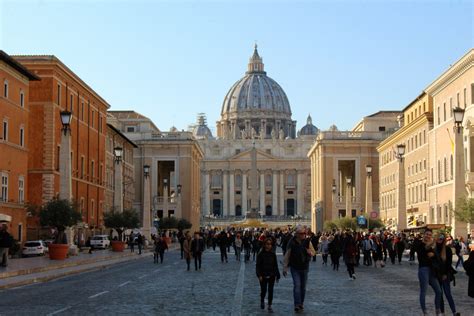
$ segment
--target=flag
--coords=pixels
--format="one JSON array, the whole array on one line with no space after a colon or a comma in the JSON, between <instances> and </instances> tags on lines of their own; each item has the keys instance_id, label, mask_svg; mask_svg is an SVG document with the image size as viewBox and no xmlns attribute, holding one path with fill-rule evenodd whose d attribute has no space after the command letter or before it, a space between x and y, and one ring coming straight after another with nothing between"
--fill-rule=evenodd
<instances>
[{"instance_id":1,"label":"flag","mask_svg":"<svg viewBox=\"0 0 474 316\"><path fill-rule=\"evenodd\" d=\"M454 156L454 142L452 138L450 133L449 128L446 128L446 130L447 130L451 145L451 152Z\"/></svg>"}]
</instances>

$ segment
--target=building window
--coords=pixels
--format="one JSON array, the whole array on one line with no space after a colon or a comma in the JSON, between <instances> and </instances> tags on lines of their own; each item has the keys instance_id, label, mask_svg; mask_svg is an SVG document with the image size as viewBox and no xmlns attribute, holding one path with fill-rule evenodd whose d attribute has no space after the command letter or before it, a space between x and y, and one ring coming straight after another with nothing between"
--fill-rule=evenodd
<instances>
[{"instance_id":1,"label":"building window","mask_svg":"<svg viewBox=\"0 0 474 316\"><path fill-rule=\"evenodd\" d=\"M212 175L211 184L212 187L221 187L222 185L222 179L221 175L216 173Z\"/></svg>"},{"instance_id":2,"label":"building window","mask_svg":"<svg viewBox=\"0 0 474 316\"><path fill-rule=\"evenodd\" d=\"M24 147L24 129L22 126L20 129L20 146L23 147Z\"/></svg>"},{"instance_id":3,"label":"building window","mask_svg":"<svg viewBox=\"0 0 474 316\"><path fill-rule=\"evenodd\" d=\"M59 83L57 86L57 104L59 105L61 104L60 100L61 102L61 86Z\"/></svg>"},{"instance_id":4,"label":"building window","mask_svg":"<svg viewBox=\"0 0 474 316\"><path fill-rule=\"evenodd\" d=\"M91 181L94 181L95 177L95 165L94 161L91 161Z\"/></svg>"},{"instance_id":5,"label":"building window","mask_svg":"<svg viewBox=\"0 0 474 316\"><path fill-rule=\"evenodd\" d=\"M94 127L94 119L95 111L92 111L91 118L91 125L93 129Z\"/></svg>"},{"instance_id":6,"label":"building window","mask_svg":"<svg viewBox=\"0 0 474 316\"><path fill-rule=\"evenodd\" d=\"M82 156L81 159L81 176L82 180L84 178L85 170L84 160L84 156Z\"/></svg>"},{"instance_id":7,"label":"building window","mask_svg":"<svg viewBox=\"0 0 474 316\"><path fill-rule=\"evenodd\" d=\"M60 167L60 146L57 146L56 161L56 170L59 171Z\"/></svg>"},{"instance_id":8,"label":"building window","mask_svg":"<svg viewBox=\"0 0 474 316\"><path fill-rule=\"evenodd\" d=\"M84 104L82 101L81 106L81 119L83 122L84 118Z\"/></svg>"},{"instance_id":9,"label":"building window","mask_svg":"<svg viewBox=\"0 0 474 316\"><path fill-rule=\"evenodd\" d=\"M440 125L440 108L438 105L437 110L437 124Z\"/></svg>"},{"instance_id":10,"label":"building window","mask_svg":"<svg viewBox=\"0 0 474 316\"><path fill-rule=\"evenodd\" d=\"M4 98L8 98L8 91L9 85L8 87L8 82L6 79L4 82Z\"/></svg>"},{"instance_id":11,"label":"building window","mask_svg":"<svg viewBox=\"0 0 474 316\"><path fill-rule=\"evenodd\" d=\"M85 198L81 197L80 204L80 211L82 217L84 214L84 199Z\"/></svg>"},{"instance_id":12,"label":"building window","mask_svg":"<svg viewBox=\"0 0 474 316\"><path fill-rule=\"evenodd\" d=\"M99 180L99 184L103 185L102 184L102 178L103 166L101 163L99 166L99 175L98 173Z\"/></svg>"},{"instance_id":13,"label":"building window","mask_svg":"<svg viewBox=\"0 0 474 316\"><path fill-rule=\"evenodd\" d=\"M18 188L18 202L20 203L24 203L24 177L22 176L19 177Z\"/></svg>"},{"instance_id":14,"label":"building window","mask_svg":"<svg viewBox=\"0 0 474 316\"><path fill-rule=\"evenodd\" d=\"M446 121L447 118L446 113L446 103L443 103L444 118L443 121Z\"/></svg>"},{"instance_id":15,"label":"building window","mask_svg":"<svg viewBox=\"0 0 474 316\"><path fill-rule=\"evenodd\" d=\"M8 200L8 176L6 173L2 173L1 176L1 192L0 201L7 202Z\"/></svg>"},{"instance_id":16,"label":"building window","mask_svg":"<svg viewBox=\"0 0 474 316\"><path fill-rule=\"evenodd\" d=\"M8 121L4 120L3 123L3 139L4 141L8 141Z\"/></svg>"},{"instance_id":17,"label":"building window","mask_svg":"<svg viewBox=\"0 0 474 316\"><path fill-rule=\"evenodd\" d=\"M453 110L452 112L453 108L453 101L451 96L450 101L450 116L451 118L453 114Z\"/></svg>"},{"instance_id":18,"label":"building window","mask_svg":"<svg viewBox=\"0 0 474 316\"><path fill-rule=\"evenodd\" d=\"M95 212L95 201L93 200L91 200L91 218L94 218Z\"/></svg>"},{"instance_id":19,"label":"building window","mask_svg":"<svg viewBox=\"0 0 474 316\"><path fill-rule=\"evenodd\" d=\"M379 126L379 130L380 132L384 132L386 130L385 126Z\"/></svg>"},{"instance_id":20,"label":"building window","mask_svg":"<svg viewBox=\"0 0 474 316\"><path fill-rule=\"evenodd\" d=\"M102 116L99 115L99 123L98 128L99 126L99 132L102 132Z\"/></svg>"},{"instance_id":21,"label":"building window","mask_svg":"<svg viewBox=\"0 0 474 316\"><path fill-rule=\"evenodd\" d=\"M24 94L23 90L20 90L20 106L23 107L24 107Z\"/></svg>"},{"instance_id":22,"label":"building window","mask_svg":"<svg viewBox=\"0 0 474 316\"><path fill-rule=\"evenodd\" d=\"M135 131L135 126L127 126L126 128L126 132L129 133L134 133Z\"/></svg>"},{"instance_id":23,"label":"building window","mask_svg":"<svg viewBox=\"0 0 474 316\"><path fill-rule=\"evenodd\" d=\"M73 96L71 93L70 98L70 111L73 112L74 112L74 107Z\"/></svg>"},{"instance_id":24,"label":"building window","mask_svg":"<svg viewBox=\"0 0 474 316\"><path fill-rule=\"evenodd\" d=\"M444 161L444 181L448 181L447 172L447 161L445 156Z\"/></svg>"},{"instance_id":25,"label":"building window","mask_svg":"<svg viewBox=\"0 0 474 316\"><path fill-rule=\"evenodd\" d=\"M287 179L287 185L290 186L294 186L295 184L295 175L293 174L288 174Z\"/></svg>"},{"instance_id":26,"label":"building window","mask_svg":"<svg viewBox=\"0 0 474 316\"><path fill-rule=\"evenodd\" d=\"M441 183L442 182L441 171L441 162L442 161L438 160L438 183Z\"/></svg>"}]
</instances>

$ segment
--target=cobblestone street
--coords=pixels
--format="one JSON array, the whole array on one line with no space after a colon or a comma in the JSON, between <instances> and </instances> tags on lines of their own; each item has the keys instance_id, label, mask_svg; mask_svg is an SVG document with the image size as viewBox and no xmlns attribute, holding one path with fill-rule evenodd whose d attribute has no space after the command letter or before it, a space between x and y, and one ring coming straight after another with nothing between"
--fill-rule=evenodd
<instances>
[{"instance_id":1,"label":"cobblestone street","mask_svg":"<svg viewBox=\"0 0 474 316\"><path fill-rule=\"evenodd\" d=\"M145 255L142 259L129 262L98 271L85 273L48 282L2 291L0 295L0 305L1 315L82 315L91 314L110 315L114 314L181 315L263 315L268 313L259 309L259 285L255 273L254 263L236 262L233 255L229 255L229 263L221 264L219 252L211 249L204 253L202 271L187 271L185 262L179 259L179 251L172 251L165 254L164 264L153 264L150 254ZM419 315L417 265L405 262L401 265L388 265L385 269L362 267L356 269L357 280L350 281L343 264L337 273L329 267L322 266L320 256L317 262L311 264L308 282L305 315L369 315L375 312L379 315ZM273 307L276 315L293 314L292 283L290 276L281 279L275 288ZM453 288L453 295L457 306L462 315L472 315L473 303L467 296L467 277L462 273L457 273L457 286ZM429 289L427 299L430 312L434 313L432 293Z\"/></svg>"}]
</instances>

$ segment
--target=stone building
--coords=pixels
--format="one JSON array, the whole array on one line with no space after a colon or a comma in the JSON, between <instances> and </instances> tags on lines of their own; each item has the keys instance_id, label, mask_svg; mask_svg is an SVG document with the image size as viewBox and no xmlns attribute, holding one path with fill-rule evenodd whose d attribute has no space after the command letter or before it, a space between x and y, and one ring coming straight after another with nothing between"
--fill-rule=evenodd
<instances>
[{"instance_id":1,"label":"stone building","mask_svg":"<svg viewBox=\"0 0 474 316\"><path fill-rule=\"evenodd\" d=\"M213 137L202 116L198 117L198 123L193 130L193 136L197 138L204 155L201 165L202 185L201 183L202 215L206 216L211 215L222 217L245 216L252 208L256 208L260 215L270 217L280 216L309 215L310 210L309 187L310 181L310 170L309 161L306 155L319 131L312 123L310 116L306 126L296 133L296 121L292 120L290 103L284 91L279 84L268 76L264 69L263 61L255 47L254 52L249 61L247 71L244 76L231 87L225 96L221 110L220 119L217 123L217 136ZM258 179L251 181L250 174L252 160L250 155L255 147ZM253 197L251 192L257 192Z\"/></svg>"},{"instance_id":2,"label":"stone building","mask_svg":"<svg viewBox=\"0 0 474 316\"><path fill-rule=\"evenodd\" d=\"M107 128L106 145L105 149L106 153L106 161L105 178L106 196L104 210L107 211L118 207L122 209L132 209L133 205L135 192L134 185L135 181L134 172L134 161L133 157L134 149L138 147L111 123L107 122ZM122 158L120 162L116 162L114 151L117 147L122 149ZM106 118L109 120L110 115ZM117 169L121 167L121 171Z\"/></svg>"},{"instance_id":3,"label":"stone building","mask_svg":"<svg viewBox=\"0 0 474 316\"><path fill-rule=\"evenodd\" d=\"M324 222L347 216L354 217L362 212L373 213L372 216L379 217L379 178L378 174L379 166L378 154L376 149L380 142L396 130L399 126L397 117L402 113L398 111L381 111L372 115L365 117L350 131L340 131L333 124L328 131L320 131L308 154L311 162L311 211L312 229L318 231L323 230ZM368 175L367 166L372 166Z\"/></svg>"},{"instance_id":4,"label":"stone building","mask_svg":"<svg viewBox=\"0 0 474 316\"><path fill-rule=\"evenodd\" d=\"M433 126L433 107L432 98L423 91L421 94L403 109L402 127L383 141L377 148L379 156L380 209L381 216L387 228L397 230L419 226L428 222L429 204L427 190L429 183L429 153L428 134ZM397 145L405 144L405 152L402 159L397 158Z\"/></svg>"},{"instance_id":5,"label":"stone building","mask_svg":"<svg viewBox=\"0 0 474 316\"><path fill-rule=\"evenodd\" d=\"M31 146L36 145L28 139L29 127L29 114L30 109L29 96L30 81L40 80L36 75L28 70L14 59L0 49L0 82L2 83L0 95L0 216L0 222L9 222L9 231L16 240L26 241L27 214L26 205L28 201L28 152Z\"/></svg>"},{"instance_id":6,"label":"stone building","mask_svg":"<svg viewBox=\"0 0 474 316\"><path fill-rule=\"evenodd\" d=\"M194 229L199 228L200 210L200 166L203 155L201 148L190 132L178 131L174 129L169 132L162 132L146 117L133 111L112 111L108 112L117 120L117 129L121 130L127 138L134 142L138 147L134 149L134 185L135 195L133 207L141 212L145 235L148 234L149 224L155 219L172 216L186 219L192 224ZM144 172L144 166L149 166L149 175L145 177Z\"/></svg>"},{"instance_id":7,"label":"stone building","mask_svg":"<svg viewBox=\"0 0 474 316\"><path fill-rule=\"evenodd\" d=\"M71 135L72 200L78 203L83 221L90 229L103 228L103 214L105 203L105 166L106 162L105 143L107 130L106 125L106 112L110 105L78 76L55 56L14 56L16 60L36 74L41 80L30 84L29 138L28 179L29 203L36 205L41 205L59 194L61 181L68 181L69 176L60 175L60 166L66 162L60 160L62 124L60 118L60 111L68 110L72 112L71 129ZM33 229L30 238L38 238L34 225L28 226Z\"/></svg>"}]
</instances>

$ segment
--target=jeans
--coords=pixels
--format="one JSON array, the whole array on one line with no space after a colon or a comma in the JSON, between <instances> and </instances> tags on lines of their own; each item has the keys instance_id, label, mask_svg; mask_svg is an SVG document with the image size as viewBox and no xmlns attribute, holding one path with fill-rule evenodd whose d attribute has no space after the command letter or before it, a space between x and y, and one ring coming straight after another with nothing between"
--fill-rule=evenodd
<instances>
[{"instance_id":1,"label":"jeans","mask_svg":"<svg viewBox=\"0 0 474 316\"><path fill-rule=\"evenodd\" d=\"M202 255L202 254L200 251L195 253L194 254L195 270L201 269Z\"/></svg>"},{"instance_id":2,"label":"jeans","mask_svg":"<svg viewBox=\"0 0 474 316\"><path fill-rule=\"evenodd\" d=\"M227 252L226 250L228 250L224 247L220 247L221 261L222 262L224 262L225 259L226 263L228 261Z\"/></svg>"},{"instance_id":3,"label":"jeans","mask_svg":"<svg viewBox=\"0 0 474 316\"><path fill-rule=\"evenodd\" d=\"M441 282L441 286L445 296L449 304L451 310L454 315L456 313L456 309L455 305L451 292L450 286L450 282L448 278L442 281ZM444 314L444 302L443 297L441 297L440 309Z\"/></svg>"},{"instance_id":4,"label":"jeans","mask_svg":"<svg viewBox=\"0 0 474 316\"><path fill-rule=\"evenodd\" d=\"M458 254L457 253L458 260L455 267L456 267L456 270L460 264L461 266L462 267L464 263L463 256L464 255Z\"/></svg>"},{"instance_id":5,"label":"jeans","mask_svg":"<svg viewBox=\"0 0 474 316\"><path fill-rule=\"evenodd\" d=\"M261 294L260 292L261 302L265 302L264 301L267 291L267 287L268 289L268 305L272 305L273 296L273 292L275 281L275 276L271 276L273 277L263 277L263 279L261 283L260 281Z\"/></svg>"},{"instance_id":6,"label":"jeans","mask_svg":"<svg viewBox=\"0 0 474 316\"><path fill-rule=\"evenodd\" d=\"M420 267L418 271L418 275L420 287L420 294L419 298L422 311L426 314L426 306L425 301L428 284L431 286L435 293L435 305L436 311L440 311L441 307L441 303L442 293L440 285L438 280L432 272L430 267Z\"/></svg>"},{"instance_id":7,"label":"jeans","mask_svg":"<svg viewBox=\"0 0 474 316\"><path fill-rule=\"evenodd\" d=\"M235 247L236 260L239 261L240 261L241 253L241 247Z\"/></svg>"},{"instance_id":8,"label":"jeans","mask_svg":"<svg viewBox=\"0 0 474 316\"><path fill-rule=\"evenodd\" d=\"M292 267L290 267L294 288L293 286L294 305L297 306L303 305L304 303L306 289L306 285L308 277L308 270L298 270Z\"/></svg>"}]
</instances>

